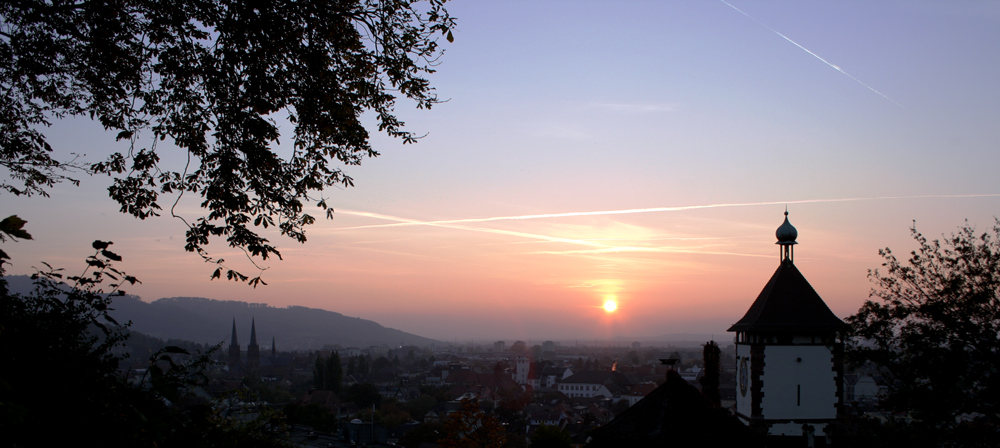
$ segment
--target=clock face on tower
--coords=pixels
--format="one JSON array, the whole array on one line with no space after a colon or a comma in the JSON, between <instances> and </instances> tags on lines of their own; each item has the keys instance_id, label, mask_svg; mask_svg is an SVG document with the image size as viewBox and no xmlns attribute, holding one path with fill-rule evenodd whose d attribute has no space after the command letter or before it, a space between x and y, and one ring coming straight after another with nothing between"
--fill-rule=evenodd
<instances>
[{"instance_id":1,"label":"clock face on tower","mask_svg":"<svg viewBox=\"0 0 1000 448\"><path fill-rule=\"evenodd\" d=\"M748 367L748 363L747 358L742 358L739 368L739 374L738 379L740 392L743 397L745 397L747 392L749 376Z\"/></svg>"}]
</instances>

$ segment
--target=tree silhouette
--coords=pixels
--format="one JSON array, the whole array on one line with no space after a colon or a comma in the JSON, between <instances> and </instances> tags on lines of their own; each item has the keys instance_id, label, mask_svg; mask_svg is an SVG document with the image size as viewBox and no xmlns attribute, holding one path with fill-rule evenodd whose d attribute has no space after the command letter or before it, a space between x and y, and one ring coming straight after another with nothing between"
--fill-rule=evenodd
<instances>
[{"instance_id":1,"label":"tree silhouette","mask_svg":"<svg viewBox=\"0 0 1000 448\"><path fill-rule=\"evenodd\" d=\"M280 420L267 410L259 410L261 417L243 421L222 416L222 407L199 398L193 391L207 382L205 370L212 362L209 352L185 361L191 354L179 347L169 346L150 355L145 373L135 384L118 372L120 358L114 355L126 339L128 323L120 326L110 315L112 298L122 294L120 287L137 281L113 266L122 258L110 250L110 242L94 241L95 254L87 258L87 268L81 275L66 276L59 268L34 274L36 289L28 295L10 294L6 280L0 278L0 360L0 427L5 446L60 446L83 445L124 446L283 446L270 430L280 428Z\"/></svg>"},{"instance_id":2,"label":"tree silhouette","mask_svg":"<svg viewBox=\"0 0 1000 448\"><path fill-rule=\"evenodd\" d=\"M867 300L858 312L848 319L854 333L846 348L847 359L857 365L870 361L879 368L878 373L889 385L889 395L879 403L885 410L900 413L910 412L916 423L914 431L930 431L924 441L940 437L954 441L982 431L996 433L1000 409L1000 265L1000 219L989 232L979 234L967 223L957 233L931 242L912 226L911 233L918 246L904 263L888 248L878 251L883 258L882 270L869 270L869 278L875 284L870 295L877 300Z\"/></svg>"},{"instance_id":3,"label":"tree silhouette","mask_svg":"<svg viewBox=\"0 0 1000 448\"><path fill-rule=\"evenodd\" d=\"M10 177L0 183L0 190L17 195L45 194L56 181L75 181L73 172L102 173L115 177L109 193L123 212L144 220L167 209L187 225L185 249L219 265L212 275L257 284L261 281L227 268L204 250L210 239L220 238L259 262L281 253L261 232L269 228L304 243L305 228L316 220L303 209L308 203L318 205L321 216L334 212L321 194L326 187L354 185L339 165L356 165L380 153L372 146L361 116L369 112L380 131L411 144L420 137L406 130L393 111L398 98L408 98L418 108L430 108L439 101L427 78L441 54L438 38L452 39L453 20L440 0L332 0L247 2L238 0L197 0L96 2L71 0L54 2L0 1L0 162ZM117 152L96 163L57 159L43 131L51 122L66 117L89 117L130 145L127 151ZM196 196L204 216L179 216L173 206L186 194ZM175 148L186 161L182 168L160 163L165 151ZM291 129L288 149L277 150L283 121Z\"/></svg>"},{"instance_id":4,"label":"tree silhouette","mask_svg":"<svg viewBox=\"0 0 1000 448\"><path fill-rule=\"evenodd\" d=\"M524 355L527 350L527 346L525 342L521 340L514 342L508 350L511 353L517 355Z\"/></svg>"},{"instance_id":5,"label":"tree silhouette","mask_svg":"<svg viewBox=\"0 0 1000 448\"><path fill-rule=\"evenodd\" d=\"M449 414L444 424L444 437L436 442L442 448L502 448L506 441L506 435L503 427L499 421L492 415L487 414L481 410L475 400L466 399L461 402L461 409Z\"/></svg>"},{"instance_id":6,"label":"tree silhouette","mask_svg":"<svg viewBox=\"0 0 1000 448\"><path fill-rule=\"evenodd\" d=\"M530 446L533 448L568 448L572 447L572 439L568 431L557 426L546 425L542 425L535 430L531 437L531 442Z\"/></svg>"},{"instance_id":7,"label":"tree silhouette","mask_svg":"<svg viewBox=\"0 0 1000 448\"><path fill-rule=\"evenodd\" d=\"M343 370L338 352L334 351L326 361L326 365L324 371L324 388L338 394L340 393L343 380Z\"/></svg>"},{"instance_id":8,"label":"tree silhouette","mask_svg":"<svg viewBox=\"0 0 1000 448\"><path fill-rule=\"evenodd\" d=\"M711 402L717 406L721 406L721 398L719 389L720 377L720 363L721 351L718 345L714 340L706 343L703 349L704 376L699 381L702 386L702 392Z\"/></svg>"},{"instance_id":9,"label":"tree silhouette","mask_svg":"<svg viewBox=\"0 0 1000 448\"><path fill-rule=\"evenodd\" d=\"M321 355L317 355L314 365L314 369L313 374L314 384L315 388L320 390L325 389L326 381L325 383L326 371L326 363Z\"/></svg>"}]
</instances>

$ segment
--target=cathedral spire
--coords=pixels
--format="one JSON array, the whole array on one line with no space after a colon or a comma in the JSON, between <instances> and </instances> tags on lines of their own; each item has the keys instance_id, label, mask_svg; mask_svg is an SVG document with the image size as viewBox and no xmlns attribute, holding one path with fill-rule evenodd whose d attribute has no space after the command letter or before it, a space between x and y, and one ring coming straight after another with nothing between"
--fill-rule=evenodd
<instances>
[{"instance_id":1,"label":"cathedral spire","mask_svg":"<svg viewBox=\"0 0 1000 448\"><path fill-rule=\"evenodd\" d=\"M260 349L257 340L255 325L255 320L252 318L250 341L247 352L247 369L256 369L260 364Z\"/></svg>"},{"instance_id":2,"label":"cathedral spire","mask_svg":"<svg viewBox=\"0 0 1000 448\"><path fill-rule=\"evenodd\" d=\"M258 345L257 340L255 326L255 322L253 318L252 319L252 325L251 329L250 342L249 344L253 346L257 346Z\"/></svg>"},{"instance_id":3,"label":"cathedral spire","mask_svg":"<svg viewBox=\"0 0 1000 448\"><path fill-rule=\"evenodd\" d=\"M234 317L231 338L231 343L229 347L229 353L228 353L230 372L241 367L241 358L240 347L238 341L235 319Z\"/></svg>"},{"instance_id":4,"label":"cathedral spire","mask_svg":"<svg viewBox=\"0 0 1000 448\"><path fill-rule=\"evenodd\" d=\"M237 331L236 327L235 318L233 318L232 333L231 338L231 342L230 346L233 347L233 346L238 347L239 345L237 335Z\"/></svg>"}]
</instances>

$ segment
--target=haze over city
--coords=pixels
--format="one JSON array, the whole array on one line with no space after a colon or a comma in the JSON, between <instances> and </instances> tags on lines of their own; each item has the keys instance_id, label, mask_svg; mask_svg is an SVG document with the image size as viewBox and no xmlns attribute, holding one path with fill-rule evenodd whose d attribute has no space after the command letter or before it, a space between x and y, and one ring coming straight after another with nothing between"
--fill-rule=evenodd
<instances>
[{"instance_id":1,"label":"haze over city","mask_svg":"<svg viewBox=\"0 0 1000 448\"><path fill-rule=\"evenodd\" d=\"M209 278L213 267L184 250L184 223L167 215L141 222L122 214L106 194L109 178L86 177L81 186L59 185L47 199L0 196L4 211L23 217L34 240L7 244L12 274L30 273L43 262L79 271L94 239L111 240L124 261L118 266L143 282L127 290L149 301L163 297L192 296L327 309L424 336L441 339L600 339L682 333L714 334L727 341L726 329L743 315L779 263L774 234L786 209L799 234L795 263L838 317L852 315L868 297L867 271L880 265L878 249L888 246L901 256L914 247L908 229L913 224L931 239L951 232L966 221L984 231L993 226L1000 204L996 173L1000 132L1000 4L982 2L702 2L457 2L448 6L459 25L431 82L448 102L424 111L401 101L396 111L411 130L426 137L406 147L371 128L373 145L382 155L346 169L356 187L325 192L336 215L309 228L304 246L271 233L285 260L265 260L264 285L256 288ZM115 139L89 120L59 121L47 132L59 154L76 153L90 163L109 153ZM242 255L215 241L207 248L246 272L254 270ZM198 217L199 198L187 195L177 204L177 214ZM182 166L182 155L174 152L164 163Z\"/></svg>"}]
</instances>

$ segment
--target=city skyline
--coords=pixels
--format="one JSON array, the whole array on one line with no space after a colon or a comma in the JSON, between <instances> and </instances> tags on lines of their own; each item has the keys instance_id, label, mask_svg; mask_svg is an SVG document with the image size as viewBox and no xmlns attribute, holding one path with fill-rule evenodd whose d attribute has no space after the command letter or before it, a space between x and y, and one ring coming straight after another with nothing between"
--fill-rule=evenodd
<instances>
[{"instance_id":1,"label":"city skyline","mask_svg":"<svg viewBox=\"0 0 1000 448\"><path fill-rule=\"evenodd\" d=\"M418 112L402 101L396 110L410 130L427 136L407 147L371 130L373 146L383 155L346 170L357 186L325 193L336 214L308 228L306 245L269 233L285 259L264 261L266 286L256 288L209 278L214 267L183 251L184 223L166 216L141 222L121 214L105 193L108 177L85 177L80 188L59 184L47 199L0 196L5 212L23 217L34 240L6 244L12 274L30 273L44 261L73 273L82 269L93 239L111 240L124 261L118 266L144 283L126 289L148 301L164 297L187 296L322 308L435 339L586 340L682 333L714 334L720 342L732 337L724 330L741 318L779 264L774 235L786 209L799 234L795 264L839 318L853 314L868 297L867 271L880 267L879 248L890 247L902 258L915 247L908 229L912 223L931 240L951 233L967 221L981 232L993 228L1000 204L995 168L1000 160L1000 85L1000 5L983 3L747 2L721 1L691 2L560 3L448 3L459 24L431 82L448 102ZM86 161L99 161L115 140L89 120L66 120L46 131L60 154L78 153ZM256 272L219 240L206 247L244 272ZM184 197L176 208L183 216L198 216L198 198ZM179 154L169 154L164 164L184 163ZM603 308L609 297L619 305L612 313Z\"/></svg>"}]
</instances>

